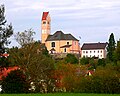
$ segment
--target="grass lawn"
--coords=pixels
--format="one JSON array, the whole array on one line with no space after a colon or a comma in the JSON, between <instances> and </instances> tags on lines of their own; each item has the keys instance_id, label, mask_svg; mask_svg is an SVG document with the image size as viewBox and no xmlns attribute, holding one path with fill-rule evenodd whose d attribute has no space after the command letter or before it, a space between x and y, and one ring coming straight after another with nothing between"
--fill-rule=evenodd
<instances>
[{"instance_id":1,"label":"grass lawn","mask_svg":"<svg viewBox=\"0 0 120 96\"><path fill-rule=\"evenodd\" d=\"M0 96L120 96L120 94L95 94L89 93L91 94L87 93L89 94L85 93L49 93L47 94L0 94Z\"/></svg>"}]
</instances>

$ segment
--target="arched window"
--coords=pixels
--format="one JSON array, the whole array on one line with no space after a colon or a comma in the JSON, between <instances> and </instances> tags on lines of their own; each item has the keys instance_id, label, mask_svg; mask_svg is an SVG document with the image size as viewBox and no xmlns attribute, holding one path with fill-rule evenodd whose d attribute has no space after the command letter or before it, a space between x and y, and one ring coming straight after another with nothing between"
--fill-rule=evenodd
<instances>
[{"instance_id":1,"label":"arched window","mask_svg":"<svg viewBox=\"0 0 120 96\"><path fill-rule=\"evenodd\" d=\"M69 45L69 42L67 42L67 45Z\"/></svg>"},{"instance_id":2,"label":"arched window","mask_svg":"<svg viewBox=\"0 0 120 96\"><path fill-rule=\"evenodd\" d=\"M51 45L51 47L55 47L55 42L52 42Z\"/></svg>"},{"instance_id":3,"label":"arched window","mask_svg":"<svg viewBox=\"0 0 120 96\"><path fill-rule=\"evenodd\" d=\"M45 20L43 23L44 24L46 24Z\"/></svg>"},{"instance_id":4,"label":"arched window","mask_svg":"<svg viewBox=\"0 0 120 96\"><path fill-rule=\"evenodd\" d=\"M64 52L66 52L66 48L65 47Z\"/></svg>"}]
</instances>

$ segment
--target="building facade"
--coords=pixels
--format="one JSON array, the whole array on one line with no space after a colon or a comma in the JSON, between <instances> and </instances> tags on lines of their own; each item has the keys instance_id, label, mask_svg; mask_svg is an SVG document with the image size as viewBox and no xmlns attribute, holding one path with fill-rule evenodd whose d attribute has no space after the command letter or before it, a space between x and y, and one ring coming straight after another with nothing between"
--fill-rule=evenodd
<instances>
[{"instance_id":1,"label":"building facade","mask_svg":"<svg viewBox=\"0 0 120 96\"><path fill-rule=\"evenodd\" d=\"M53 35L49 34L51 33L51 19L49 13L50 12L43 12L41 23L41 39L42 43L44 43L47 48L47 49L49 52L50 53L75 53L80 54L80 49L79 40L74 37L73 35L69 34L65 34L61 31L56 31Z\"/></svg>"},{"instance_id":2,"label":"building facade","mask_svg":"<svg viewBox=\"0 0 120 96\"><path fill-rule=\"evenodd\" d=\"M107 43L84 43L81 49L81 57L96 57L100 59L105 58L106 58L107 52L106 47L107 49Z\"/></svg>"}]
</instances>

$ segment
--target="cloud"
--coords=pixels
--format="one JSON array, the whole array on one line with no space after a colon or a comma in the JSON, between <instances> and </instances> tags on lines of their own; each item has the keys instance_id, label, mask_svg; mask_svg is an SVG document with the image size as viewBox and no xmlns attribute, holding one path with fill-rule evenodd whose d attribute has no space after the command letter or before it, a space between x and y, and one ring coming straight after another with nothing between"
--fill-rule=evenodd
<instances>
[{"instance_id":1,"label":"cloud","mask_svg":"<svg viewBox=\"0 0 120 96\"><path fill-rule=\"evenodd\" d=\"M32 27L37 33L36 38L39 39L40 39L40 25L42 13L44 11L49 11L51 16L52 22L52 33L56 31L57 30L62 30L66 32L72 32L70 33L76 36L82 35L83 41L100 41L102 38L103 42L107 40L105 39L110 32L115 32L115 34L117 34L116 38L118 39L120 35L120 10L120 0L16 0L2 0L2 3L0 1L0 5L1 4L5 4L6 10L6 16L8 21L13 23L14 28L16 32L22 30L22 31ZM94 34L97 33L97 36L93 36L92 34ZM86 34L89 34L89 38L87 38Z\"/></svg>"}]
</instances>

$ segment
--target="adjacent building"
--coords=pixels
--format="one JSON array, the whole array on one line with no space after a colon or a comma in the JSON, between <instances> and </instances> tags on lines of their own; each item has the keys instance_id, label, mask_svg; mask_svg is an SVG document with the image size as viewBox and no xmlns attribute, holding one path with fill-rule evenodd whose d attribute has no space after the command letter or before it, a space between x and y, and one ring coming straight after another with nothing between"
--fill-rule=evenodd
<instances>
[{"instance_id":1,"label":"adjacent building","mask_svg":"<svg viewBox=\"0 0 120 96\"><path fill-rule=\"evenodd\" d=\"M51 33L51 19L49 13L50 12L43 12L41 23L41 33L42 31L41 36L41 42L45 44L49 53L75 53L79 54L80 53L80 49L79 40L74 37L73 35L69 34L65 34L61 31L56 31L52 36Z\"/></svg>"},{"instance_id":2,"label":"adjacent building","mask_svg":"<svg viewBox=\"0 0 120 96\"><path fill-rule=\"evenodd\" d=\"M102 59L102 58L106 58L107 52L106 47L107 49L107 43L102 43L98 42L100 43L84 43L81 49L81 57L96 57Z\"/></svg>"}]
</instances>

